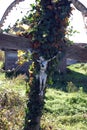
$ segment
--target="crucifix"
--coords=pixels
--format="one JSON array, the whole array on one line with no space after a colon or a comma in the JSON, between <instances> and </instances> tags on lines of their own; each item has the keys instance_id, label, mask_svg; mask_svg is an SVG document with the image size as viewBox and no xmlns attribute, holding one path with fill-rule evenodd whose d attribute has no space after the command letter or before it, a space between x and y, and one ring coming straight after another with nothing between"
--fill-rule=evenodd
<instances>
[{"instance_id":1,"label":"crucifix","mask_svg":"<svg viewBox=\"0 0 87 130\"><path fill-rule=\"evenodd\" d=\"M56 57L55 55L53 58L52 58L48 60L46 60L41 56L40 55L39 60L36 61L39 63L40 67L40 71L38 76L39 80L40 87L39 85L40 89L40 91L39 95L42 96L43 96L44 88L45 90L47 77L46 71L49 60L50 61Z\"/></svg>"}]
</instances>

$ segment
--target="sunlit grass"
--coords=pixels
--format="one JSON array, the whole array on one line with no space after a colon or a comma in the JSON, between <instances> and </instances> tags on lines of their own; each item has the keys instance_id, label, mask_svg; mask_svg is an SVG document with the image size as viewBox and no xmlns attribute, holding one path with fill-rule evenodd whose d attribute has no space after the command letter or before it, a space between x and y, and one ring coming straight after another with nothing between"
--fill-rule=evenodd
<instances>
[{"instance_id":1,"label":"sunlit grass","mask_svg":"<svg viewBox=\"0 0 87 130\"><path fill-rule=\"evenodd\" d=\"M87 94L81 89L77 91L79 92L73 92L69 93L61 91L56 89L56 90L52 88L48 88L50 89L47 89L46 93L45 104L44 110L42 118L42 128L43 128L42 130L47 127L48 129L49 130L50 126L52 129L53 130L59 129L62 130L86 130L87 126Z\"/></svg>"},{"instance_id":2,"label":"sunlit grass","mask_svg":"<svg viewBox=\"0 0 87 130\"><path fill-rule=\"evenodd\" d=\"M85 91L87 86L87 75L86 71L87 67L87 64L81 63L83 64L76 64L69 66L68 65L69 71L65 76L60 76L59 79L61 79L57 82L57 86L56 88L47 88L45 98L45 104L43 113L44 113L42 117L42 130L47 129L45 130L50 130L50 128L53 130L86 130L87 128L87 93L86 93L87 91ZM60 88L65 87L66 87L66 92L65 92ZM58 87L59 86L60 84L60 87Z\"/></svg>"},{"instance_id":3,"label":"sunlit grass","mask_svg":"<svg viewBox=\"0 0 87 130\"><path fill-rule=\"evenodd\" d=\"M87 63L79 63L77 64L71 65L68 67L69 69L82 74L87 75Z\"/></svg>"},{"instance_id":4,"label":"sunlit grass","mask_svg":"<svg viewBox=\"0 0 87 130\"><path fill-rule=\"evenodd\" d=\"M26 86L25 77L26 79L25 75L20 75L16 78L11 78L13 79L7 78L6 78L4 73L0 74L0 91L7 90L11 90L16 92L20 94L22 95L20 96L25 96L26 90Z\"/></svg>"}]
</instances>

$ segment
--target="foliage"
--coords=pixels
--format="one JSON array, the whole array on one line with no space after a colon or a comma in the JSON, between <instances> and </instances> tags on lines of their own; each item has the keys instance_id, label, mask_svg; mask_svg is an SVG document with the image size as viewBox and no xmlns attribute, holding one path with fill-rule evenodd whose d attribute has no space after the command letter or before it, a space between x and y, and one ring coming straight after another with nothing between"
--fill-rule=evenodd
<instances>
[{"instance_id":1,"label":"foliage","mask_svg":"<svg viewBox=\"0 0 87 130\"><path fill-rule=\"evenodd\" d=\"M62 1L51 1L53 0L46 1L40 0L42 1L36 1L36 3L31 5L32 7L31 12L29 12L29 15L22 19L22 23L29 25L29 30L25 33L23 35L28 38L32 41L32 43L31 47L35 50L39 50L39 54L44 56L45 58L49 58L54 56L54 55L58 53L59 50L64 51L64 47L65 45L64 41L67 29L66 28L68 25L68 19L70 15L71 9L70 4L71 3L66 0Z\"/></svg>"},{"instance_id":2,"label":"foliage","mask_svg":"<svg viewBox=\"0 0 87 130\"><path fill-rule=\"evenodd\" d=\"M24 126L25 111L26 105L26 101L27 99L25 95L26 89L25 85L26 85L25 79L26 79L25 75L19 75L18 77L11 79L5 77L5 73L0 73L0 130L7 130L11 129L18 130L16 129L22 130Z\"/></svg>"},{"instance_id":3,"label":"foliage","mask_svg":"<svg viewBox=\"0 0 87 130\"><path fill-rule=\"evenodd\" d=\"M0 130L4 130L15 129L13 130L21 129L21 130L23 129L24 121L25 112L24 108L25 108L24 98L22 98L19 94L14 92L15 91L9 90L8 91L4 91L1 93L0 94L0 111L1 109L0 113L1 117L0 115Z\"/></svg>"},{"instance_id":4,"label":"foliage","mask_svg":"<svg viewBox=\"0 0 87 130\"><path fill-rule=\"evenodd\" d=\"M63 84L59 84L59 82L56 87L52 87L52 85L48 88L46 90L45 100L45 104L42 117L41 120L41 130L54 130L58 129L67 130L75 130L79 129L82 130L86 130L87 128L87 93L86 93L84 88L87 88L87 78L86 73L83 68L83 65L86 66L86 64L77 64L69 66L68 74L65 75L66 79L68 79L68 87L70 87L70 88L74 86L78 89L77 90L68 92L61 91L61 89L63 86ZM26 90L25 86L26 84L24 75L20 75L12 80L8 79L5 78L5 74L4 73L0 73L0 79L2 82L1 86L0 87L0 105L4 105L2 106L0 106L0 116L1 114L0 121L0 129L3 130L7 130L11 129L18 130L22 130L24 126L25 111L26 105L26 96L25 92ZM7 95L7 98L5 98L5 95ZM62 82L63 79L59 81ZM77 87L80 86L79 88ZM85 78L85 82L84 80ZM80 81L81 79L81 83ZM77 85L76 83L77 81Z\"/></svg>"},{"instance_id":5,"label":"foliage","mask_svg":"<svg viewBox=\"0 0 87 130\"><path fill-rule=\"evenodd\" d=\"M23 63L28 62L32 59L31 56L32 58L30 51L28 50L27 52L22 50L18 50L17 53L18 53L17 57L18 55L18 59L17 63L20 65L25 64Z\"/></svg>"}]
</instances>

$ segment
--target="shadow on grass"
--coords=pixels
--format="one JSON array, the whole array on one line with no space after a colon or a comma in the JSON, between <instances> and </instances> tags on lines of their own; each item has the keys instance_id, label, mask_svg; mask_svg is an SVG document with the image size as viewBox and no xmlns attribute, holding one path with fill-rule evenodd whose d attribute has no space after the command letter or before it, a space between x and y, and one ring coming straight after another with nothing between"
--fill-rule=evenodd
<instances>
[{"instance_id":1,"label":"shadow on grass","mask_svg":"<svg viewBox=\"0 0 87 130\"><path fill-rule=\"evenodd\" d=\"M51 86L57 89L59 89L63 91L67 91L67 86L68 88L70 84L73 88L73 86L77 89L75 90L80 90L78 89L82 88L84 92L87 92L87 75L82 74L71 70L69 69L67 69L67 73L65 74L59 74L56 72L54 72L53 81L53 85Z\"/></svg>"}]
</instances>

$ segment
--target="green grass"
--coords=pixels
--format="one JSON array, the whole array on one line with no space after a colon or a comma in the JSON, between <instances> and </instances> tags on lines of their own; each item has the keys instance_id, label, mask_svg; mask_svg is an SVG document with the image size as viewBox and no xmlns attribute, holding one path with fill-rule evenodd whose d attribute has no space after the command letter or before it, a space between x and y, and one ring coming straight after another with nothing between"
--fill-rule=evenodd
<instances>
[{"instance_id":1,"label":"green grass","mask_svg":"<svg viewBox=\"0 0 87 130\"><path fill-rule=\"evenodd\" d=\"M55 83L51 86L54 88L61 89L63 91L67 91L67 86L71 86L72 85L74 89L78 90L78 89L82 87L84 92L87 92L87 64L81 63L82 64L78 63L80 64L75 64L67 67L67 73L64 75L58 75L57 71L56 73L55 71L53 78L53 83Z\"/></svg>"},{"instance_id":2,"label":"green grass","mask_svg":"<svg viewBox=\"0 0 87 130\"><path fill-rule=\"evenodd\" d=\"M68 65L68 70L67 74L63 75L59 75L55 74L54 80L54 84L53 84L49 87L46 89L45 100L45 104L41 121L41 124L42 130L87 130L87 72L86 67L87 69L87 64L82 64L84 63L80 64L76 64L69 66ZM0 89L0 97L1 99L5 99L5 93L7 93L7 104L5 104L4 108L0 113L1 115L2 113L2 118L0 118L0 124L3 128L0 129L2 130L8 130L14 128L14 130L22 130L23 120L24 122L25 108L25 104L26 94L25 96L26 88L26 83L24 80L25 76L20 75L15 79L16 78L11 79L5 78L5 74L1 72L0 77L0 82L1 80ZM10 117L9 119L8 117L7 119L7 115L9 116L10 115ZM10 114L12 113L12 115L11 116ZM15 123L14 121L15 119Z\"/></svg>"},{"instance_id":3,"label":"green grass","mask_svg":"<svg viewBox=\"0 0 87 130\"><path fill-rule=\"evenodd\" d=\"M11 79L9 78L5 78L5 74L3 72L0 76L0 83L1 81L0 87L0 91L9 90L11 90L20 94L21 95L25 96L26 90L26 83L24 79L26 78L25 75L20 75L16 78Z\"/></svg>"},{"instance_id":4,"label":"green grass","mask_svg":"<svg viewBox=\"0 0 87 130\"><path fill-rule=\"evenodd\" d=\"M80 114L84 112L87 112L86 105L87 107L87 96L86 94L81 92L75 93L66 93L52 89L48 89L47 93L46 94L46 98L45 103L46 101L45 107L45 111L48 111L49 113L53 113L57 114L61 116L68 115L66 116L70 115L74 115L78 113ZM52 93L52 97L51 95ZM50 98L51 96L51 100Z\"/></svg>"},{"instance_id":5,"label":"green grass","mask_svg":"<svg viewBox=\"0 0 87 130\"><path fill-rule=\"evenodd\" d=\"M87 94L83 92L80 89L78 92L70 93L63 92L59 90L49 89L47 89L45 103L44 112L43 112L44 114L42 118L42 126L44 126L44 128L48 126L53 128L51 129L53 130L57 130L55 129L60 128L66 130L73 130L71 129L78 130L85 130L87 127ZM50 126L49 125L50 123Z\"/></svg>"},{"instance_id":6,"label":"green grass","mask_svg":"<svg viewBox=\"0 0 87 130\"><path fill-rule=\"evenodd\" d=\"M54 84L46 90L45 100L45 104L43 113L44 113L42 117L42 130L46 129L47 130L51 130L49 129L56 130L86 130L87 128L87 73L86 68L87 70L87 64L83 64L84 63L80 64L76 64L69 66L68 65L68 69L67 74L63 75L59 75L58 78L56 74L55 73L54 80Z\"/></svg>"},{"instance_id":7,"label":"green grass","mask_svg":"<svg viewBox=\"0 0 87 130\"><path fill-rule=\"evenodd\" d=\"M74 71L79 73L87 75L87 63L83 63L79 64L75 64L68 67L69 68Z\"/></svg>"}]
</instances>

